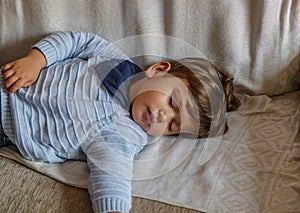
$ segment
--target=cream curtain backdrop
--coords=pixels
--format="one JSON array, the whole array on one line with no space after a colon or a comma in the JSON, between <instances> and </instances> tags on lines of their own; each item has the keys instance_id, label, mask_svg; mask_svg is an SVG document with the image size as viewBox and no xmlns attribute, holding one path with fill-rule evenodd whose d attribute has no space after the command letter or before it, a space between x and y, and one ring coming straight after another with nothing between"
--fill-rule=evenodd
<instances>
[{"instance_id":1,"label":"cream curtain backdrop","mask_svg":"<svg viewBox=\"0 0 300 213\"><path fill-rule=\"evenodd\" d=\"M207 1L201 0L155 0L151 1L143 0L110 1L98 0L17 0L13 1L7 0L1 0L0 6L1 10L1 56L0 60L1 64L24 54L34 42L49 33L61 30L90 31L100 35L112 42L131 36L146 34L154 34L172 36L189 43L200 51L210 60L224 67L234 76L239 92L246 92L250 94L261 94L274 95L294 90L298 87L300 80L299 73L300 23L299 0L251 0L239 1L211 0ZM155 44L145 42L144 48L155 46ZM147 48L139 51L147 52Z\"/></svg>"},{"instance_id":2,"label":"cream curtain backdrop","mask_svg":"<svg viewBox=\"0 0 300 213\"><path fill-rule=\"evenodd\" d=\"M115 0L111 1L101 0L0 0L0 66L7 62L25 54L35 42L46 35L55 31L66 30L94 32L134 55L145 54L157 50L158 55L166 50L177 50L166 54L176 58L186 50L179 45L184 44L197 54L197 50L205 57L228 70L235 79L237 90L243 104L239 111L228 114L229 132L222 139L222 143L217 147L205 149L203 140L199 141L184 159L180 159L176 151L170 152L165 161L161 162L161 168L174 160L180 162L178 166L165 174L146 180L133 182L133 192L135 196L144 197L207 212L297 212L300 208L300 160L300 94L299 90L300 78L300 0L151 0ZM86 188L87 169L85 163L70 161L64 164L52 165L24 161L13 149L1 148L0 154L16 160L40 172L70 185ZM141 159L172 149L175 139L166 137L159 140L141 154ZM153 38L160 37L166 39L160 44L153 39L145 39L137 44L138 37L145 34ZM136 171L148 172L147 168L137 165ZM207 161L199 157L208 152ZM134 41L131 46L127 41Z\"/></svg>"}]
</instances>

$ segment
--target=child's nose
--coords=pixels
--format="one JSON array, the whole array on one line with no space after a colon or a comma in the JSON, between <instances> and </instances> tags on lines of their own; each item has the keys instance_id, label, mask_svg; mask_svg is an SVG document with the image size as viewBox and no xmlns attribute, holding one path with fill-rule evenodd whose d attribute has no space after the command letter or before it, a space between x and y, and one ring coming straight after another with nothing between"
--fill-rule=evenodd
<instances>
[{"instance_id":1,"label":"child's nose","mask_svg":"<svg viewBox=\"0 0 300 213\"><path fill-rule=\"evenodd\" d=\"M170 121L175 115L173 111L169 110L165 110L161 109L163 110L159 110L158 109L156 118L158 123L165 123Z\"/></svg>"}]
</instances>

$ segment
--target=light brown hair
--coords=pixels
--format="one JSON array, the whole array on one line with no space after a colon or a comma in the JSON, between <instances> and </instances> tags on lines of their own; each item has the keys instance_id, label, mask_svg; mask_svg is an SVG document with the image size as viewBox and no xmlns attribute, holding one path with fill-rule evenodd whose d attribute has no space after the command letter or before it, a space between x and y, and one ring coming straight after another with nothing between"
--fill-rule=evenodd
<instances>
[{"instance_id":1,"label":"light brown hair","mask_svg":"<svg viewBox=\"0 0 300 213\"><path fill-rule=\"evenodd\" d=\"M170 61L171 65L171 69L169 73L187 82L187 86L192 95L195 100L197 107L196 111L198 114L199 121L198 126L199 124L198 132L196 133L198 138L203 138L212 136L220 136L227 132L226 112L234 111L240 106L240 102L234 94L233 78L231 77L223 70L214 65L205 59L199 58L187 58L176 61L174 60Z\"/></svg>"}]
</instances>

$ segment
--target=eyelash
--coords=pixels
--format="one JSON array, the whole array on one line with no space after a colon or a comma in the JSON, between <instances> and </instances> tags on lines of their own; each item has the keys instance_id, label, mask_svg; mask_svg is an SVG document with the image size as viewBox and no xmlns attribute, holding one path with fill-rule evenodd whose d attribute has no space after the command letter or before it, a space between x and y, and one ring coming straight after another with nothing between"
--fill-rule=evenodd
<instances>
[{"instance_id":1,"label":"eyelash","mask_svg":"<svg viewBox=\"0 0 300 213\"><path fill-rule=\"evenodd\" d=\"M169 125L169 132L172 132L173 120L174 119L172 119Z\"/></svg>"},{"instance_id":2,"label":"eyelash","mask_svg":"<svg viewBox=\"0 0 300 213\"><path fill-rule=\"evenodd\" d=\"M174 109L173 102L173 98L171 97L173 96L169 97L169 104L172 109ZM169 132L172 132L172 126L174 121L172 120L174 119L172 119L169 125Z\"/></svg>"},{"instance_id":3,"label":"eyelash","mask_svg":"<svg viewBox=\"0 0 300 213\"><path fill-rule=\"evenodd\" d=\"M170 97L169 98L169 104L171 108L174 108L173 104L173 100L172 96Z\"/></svg>"}]
</instances>

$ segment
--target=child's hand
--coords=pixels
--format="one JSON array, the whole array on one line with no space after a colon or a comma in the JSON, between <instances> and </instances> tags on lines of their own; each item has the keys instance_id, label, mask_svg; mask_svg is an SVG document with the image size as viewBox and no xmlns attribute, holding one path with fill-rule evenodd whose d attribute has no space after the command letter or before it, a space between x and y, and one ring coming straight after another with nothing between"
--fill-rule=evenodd
<instances>
[{"instance_id":1,"label":"child's hand","mask_svg":"<svg viewBox=\"0 0 300 213\"><path fill-rule=\"evenodd\" d=\"M8 91L9 93L13 93L19 89L23 87L27 87L31 85L37 80L40 73L41 69L45 67L47 62L46 63L46 58L44 56L40 51L36 49L32 49L26 56L17 60L11 62L3 66L2 71L3 79L5 82L4 87L9 90Z\"/></svg>"}]
</instances>

